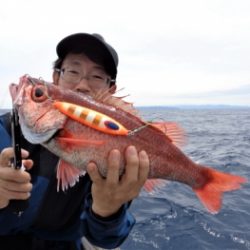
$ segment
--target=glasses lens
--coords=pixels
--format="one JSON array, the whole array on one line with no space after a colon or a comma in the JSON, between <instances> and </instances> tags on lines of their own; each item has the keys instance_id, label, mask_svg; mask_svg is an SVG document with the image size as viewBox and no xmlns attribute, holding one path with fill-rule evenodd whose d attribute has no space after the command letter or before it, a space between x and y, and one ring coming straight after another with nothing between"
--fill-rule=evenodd
<instances>
[{"instance_id":1,"label":"glasses lens","mask_svg":"<svg viewBox=\"0 0 250 250\"><path fill-rule=\"evenodd\" d=\"M64 69L60 72L62 72L62 76L65 81L72 83L77 83L81 81L81 75L79 71L72 69Z\"/></svg>"},{"instance_id":2,"label":"glasses lens","mask_svg":"<svg viewBox=\"0 0 250 250\"><path fill-rule=\"evenodd\" d=\"M69 83L72 83L76 84L80 82L81 80L86 79L91 86L94 87L98 88L103 86L104 85L110 85L111 81L111 80L105 73L97 71L98 72L91 72L89 75L85 76L79 71L75 69L71 68L65 68L61 70L61 75L63 79Z\"/></svg>"}]
</instances>

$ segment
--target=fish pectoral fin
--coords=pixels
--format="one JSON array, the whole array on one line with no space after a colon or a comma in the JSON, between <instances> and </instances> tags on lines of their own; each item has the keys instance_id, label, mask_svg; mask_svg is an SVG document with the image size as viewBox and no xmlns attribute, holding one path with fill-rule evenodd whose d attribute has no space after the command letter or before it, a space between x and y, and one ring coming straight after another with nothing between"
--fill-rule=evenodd
<instances>
[{"instance_id":1,"label":"fish pectoral fin","mask_svg":"<svg viewBox=\"0 0 250 250\"><path fill-rule=\"evenodd\" d=\"M176 123L174 122L152 122L154 123L150 123L150 124L163 132L171 141L175 145L180 147L185 145L187 140L185 134L184 130Z\"/></svg>"},{"instance_id":2,"label":"fish pectoral fin","mask_svg":"<svg viewBox=\"0 0 250 250\"><path fill-rule=\"evenodd\" d=\"M210 213L214 214L218 213L221 207L222 203L222 197L224 192L236 190L240 188L241 188L241 184L247 182L247 179L243 177L225 173L214 170L214 169L203 167L202 174L206 177L207 175L207 178L208 182L201 188L193 188L193 190L196 194L202 203Z\"/></svg>"},{"instance_id":3,"label":"fish pectoral fin","mask_svg":"<svg viewBox=\"0 0 250 250\"><path fill-rule=\"evenodd\" d=\"M86 173L86 171L82 170L79 169L66 162L67 161L60 160L57 167L57 190L59 193L60 187L62 191L66 191L69 187L73 187L79 180L80 175L81 176L84 176Z\"/></svg>"},{"instance_id":4,"label":"fish pectoral fin","mask_svg":"<svg viewBox=\"0 0 250 250\"><path fill-rule=\"evenodd\" d=\"M59 143L68 144L76 146L84 147L91 146L100 146L104 144L105 144L105 142L100 140L92 140L79 138L65 137L57 137L57 141L58 139Z\"/></svg>"},{"instance_id":5,"label":"fish pectoral fin","mask_svg":"<svg viewBox=\"0 0 250 250\"><path fill-rule=\"evenodd\" d=\"M145 191L149 192L150 193L156 190L157 189L162 187L166 185L168 181L167 180L159 179L148 179L145 183L143 187Z\"/></svg>"},{"instance_id":6,"label":"fish pectoral fin","mask_svg":"<svg viewBox=\"0 0 250 250\"><path fill-rule=\"evenodd\" d=\"M81 137L77 137L72 133L65 129L62 129L58 134L56 138L56 139L60 144L72 146L86 147L89 146L100 146L104 144L105 144L105 142L100 140L93 140L82 138L82 135Z\"/></svg>"}]
</instances>

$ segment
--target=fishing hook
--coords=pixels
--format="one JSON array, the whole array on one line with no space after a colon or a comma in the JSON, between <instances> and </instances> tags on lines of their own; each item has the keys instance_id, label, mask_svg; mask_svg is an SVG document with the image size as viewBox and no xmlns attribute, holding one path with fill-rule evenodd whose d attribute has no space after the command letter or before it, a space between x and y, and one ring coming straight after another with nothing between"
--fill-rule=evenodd
<instances>
[{"instance_id":1,"label":"fishing hook","mask_svg":"<svg viewBox=\"0 0 250 250\"><path fill-rule=\"evenodd\" d=\"M128 132L128 136L132 136L136 133L140 131L150 125L151 124L147 123L146 124L135 129Z\"/></svg>"}]
</instances>

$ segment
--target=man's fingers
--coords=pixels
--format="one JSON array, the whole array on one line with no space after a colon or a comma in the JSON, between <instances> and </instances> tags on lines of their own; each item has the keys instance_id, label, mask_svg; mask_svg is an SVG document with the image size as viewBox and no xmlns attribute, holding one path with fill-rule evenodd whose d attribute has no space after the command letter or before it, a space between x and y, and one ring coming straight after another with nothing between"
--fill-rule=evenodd
<instances>
[{"instance_id":1,"label":"man's fingers","mask_svg":"<svg viewBox=\"0 0 250 250\"><path fill-rule=\"evenodd\" d=\"M23 164L26 170L30 170L31 169L33 165L33 161L29 159L25 160L23 160Z\"/></svg>"},{"instance_id":2,"label":"man's fingers","mask_svg":"<svg viewBox=\"0 0 250 250\"><path fill-rule=\"evenodd\" d=\"M5 180L6 181L14 181L20 183L26 183L31 181L31 177L29 173L28 172L17 169L11 168L0 168L0 173L1 179Z\"/></svg>"},{"instance_id":3,"label":"man's fingers","mask_svg":"<svg viewBox=\"0 0 250 250\"><path fill-rule=\"evenodd\" d=\"M149 162L149 158L146 152L144 150L140 152L139 153L139 157L140 165L138 177L140 182L141 182L143 185L146 180L147 180L149 172L149 167L150 163Z\"/></svg>"},{"instance_id":4,"label":"man's fingers","mask_svg":"<svg viewBox=\"0 0 250 250\"><path fill-rule=\"evenodd\" d=\"M13 148L6 148L4 149L3 149L0 155L0 166L2 167L6 167L10 165L9 162L10 164L10 159L13 158L14 154Z\"/></svg>"},{"instance_id":5,"label":"man's fingers","mask_svg":"<svg viewBox=\"0 0 250 250\"><path fill-rule=\"evenodd\" d=\"M126 170L125 174L127 179L133 180L137 181L138 177L139 167L139 159L137 151L135 147L133 146L129 146L126 151L125 153L126 161Z\"/></svg>"},{"instance_id":6,"label":"man's fingers","mask_svg":"<svg viewBox=\"0 0 250 250\"><path fill-rule=\"evenodd\" d=\"M21 183L6 181L4 184L4 189L5 189L12 192L31 192L32 188L32 184L30 182L26 183Z\"/></svg>"},{"instance_id":7,"label":"man's fingers","mask_svg":"<svg viewBox=\"0 0 250 250\"><path fill-rule=\"evenodd\" d=\"M101 181L102 181L102 177L100 175L97 167L95 163L91 162L87 165L87 171L93 183L97 183Z\"/></svg>"},{"instance_id":8,"label":"man's fingers","mask_svg":"<svg viewBox=\"0 0 250 250\"><path fill-rule=\"evenodd\" d=\"M108 161L107 178L107 183L111 185L117 185L117 184L119 181L119 169L120 165L121 155L119 151L115 149L111 151L108 157Z\"/></svg>"},{"instance_id":9,"label":"man's fingers","mask_svg":"<svg viewBox=\"0 0 250 250\"><path fill-rule=\"evenodd\" d=\"M13 148L10 147L8 148L3 149L0 155L0 166L2 167L6 167L10 166L10 160L13 158L14 154ZM27 158L29 156L29 152L23 149L21 151L22 158ZM27 164L30 166L30 163Z\"/></svg>"},{"instance_id":10,"label":"man's fingers","mask_svg":"<svg viewBox=\"0 0 250 250\"><path fill-rule=\"evenodd\" d=\"M6 190L1 190L1 195L2 197L6 197L6 200L16 199L17 200L25 200L29 198L31 194L30 192L21 192Z\"/></svg>"}]
</instances>

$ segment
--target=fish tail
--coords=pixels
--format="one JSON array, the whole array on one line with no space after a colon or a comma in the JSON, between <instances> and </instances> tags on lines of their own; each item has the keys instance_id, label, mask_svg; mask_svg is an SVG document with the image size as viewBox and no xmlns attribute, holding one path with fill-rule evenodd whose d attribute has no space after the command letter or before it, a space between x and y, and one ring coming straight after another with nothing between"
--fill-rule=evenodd
<instances>
[{"instance_id":1,"label":"fish tail","mask_svg":"<svg viewBox=\"0 0 250 250\"><path fill-rule=\"evenodd\" d=\"M241 184L247 182L247 179L243 177L224 173L215 170L210 168L204 168L203 167L202 172L203 177L205 177L207 181L201 188L193 188L194 191L200 200L202 204L206 207L209 212L214 214L218 213L221 207L223 194L224 192L236 190L241 188Z\"/></svg>"}]
</instances>

